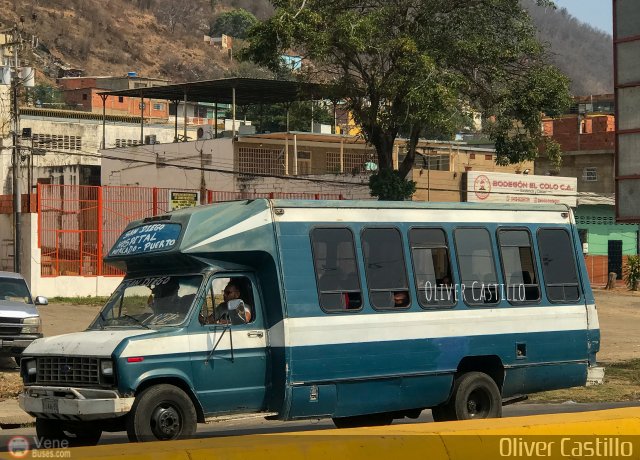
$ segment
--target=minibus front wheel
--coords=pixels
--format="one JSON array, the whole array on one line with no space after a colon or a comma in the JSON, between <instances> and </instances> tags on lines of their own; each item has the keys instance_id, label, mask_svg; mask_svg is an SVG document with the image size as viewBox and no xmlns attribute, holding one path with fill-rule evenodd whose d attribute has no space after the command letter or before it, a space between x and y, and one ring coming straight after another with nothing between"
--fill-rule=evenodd
<instances>
[{"instance_id":1,"label":"minibus front wheel","mask_svg":"<svg viewBox=\"0 0 640 460\"><path fill-rule=\"evenodd\" d=\"M182 389L170 384L158 384L145 389L137 395L131 410L127 417L127 434L130 442L183 439L188 438L195 433L197 425L197 416L195 408L190 398Z\"/></svg>"}]
</instances>

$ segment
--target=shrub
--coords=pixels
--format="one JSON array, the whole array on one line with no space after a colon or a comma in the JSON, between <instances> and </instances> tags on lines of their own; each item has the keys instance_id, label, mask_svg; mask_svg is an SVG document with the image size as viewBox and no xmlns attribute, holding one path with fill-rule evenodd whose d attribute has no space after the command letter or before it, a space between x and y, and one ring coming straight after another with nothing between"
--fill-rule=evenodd
<instances>
[{"instance_id":1,"label":"shrub","mask_svg":"<svg viewBox=\"0 0 640 460\"><path fill-rule=\"evenodd\" d=\"M630 290L636 291L638 287L638 283L640 282L640 256L636 255L631 255L633 256L628 256L625 266L624 275L624 279L626 284Z\"/></svg>"}]
</instances>

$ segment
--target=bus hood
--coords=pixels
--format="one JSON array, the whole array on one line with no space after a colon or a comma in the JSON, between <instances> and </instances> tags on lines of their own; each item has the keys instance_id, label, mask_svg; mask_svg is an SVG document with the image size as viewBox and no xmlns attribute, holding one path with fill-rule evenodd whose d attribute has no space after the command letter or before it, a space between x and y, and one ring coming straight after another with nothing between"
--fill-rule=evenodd
<instances>
[{"instance_id":1,"label":"bus hood","mask_svg":"<svg viewBox=\"0 0 640 460\"><path fill-rule=\"evenodd\" d=\"M110 357L116 347L124 340L130 337L157 332L155 330L137 329L128 329L124 330L96 330L79 332L38 339L31 343L24 352L25 356L31 355L84 356Z\"/></svg>"}]
</instances>

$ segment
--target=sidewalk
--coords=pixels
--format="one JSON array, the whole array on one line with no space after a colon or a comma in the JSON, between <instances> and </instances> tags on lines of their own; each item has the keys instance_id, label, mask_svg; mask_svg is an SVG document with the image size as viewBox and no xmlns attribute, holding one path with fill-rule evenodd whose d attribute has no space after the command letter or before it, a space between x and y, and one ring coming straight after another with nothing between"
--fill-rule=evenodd
<instances>
[{"instance_id":1,"label":"sidewalk","mask_svg":"<svg viewBox=\"0 0 640 460\"><path fill-rule=\"evenodd\" d=\"M18 425L34 424L35 419L26 413L19 407L17 399L13 398L0 401L0 430L4 428L14 427Z\"/></svg>"}]
</instances>

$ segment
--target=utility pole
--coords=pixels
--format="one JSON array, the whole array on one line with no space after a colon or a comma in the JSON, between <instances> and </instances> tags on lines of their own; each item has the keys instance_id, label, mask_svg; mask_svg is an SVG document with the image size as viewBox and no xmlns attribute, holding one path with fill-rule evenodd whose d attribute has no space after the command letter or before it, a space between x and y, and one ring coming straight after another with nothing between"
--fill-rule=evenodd
<instances>
[{"instance_id":1,"label":"utility pole","mask_svg":"<svg viewBox=\"0 0 640 460\"><path fill-rule=\"evenodd\" d=\"M14 28L13 47L15 68L11 82L11 88L13 127L12 178L13 198L14 234L13 236L14 252L14 271L19 274L21 270L20 258L21 250L21 224L20 220L21 210L21 199L19 181L19 172L21 159L19 141L20 138L18 133L20 128L19 117L18 90L19 81L18 66L19 66L18 53L20 36L17 27Z\"/></svg>"}]
</instances>

